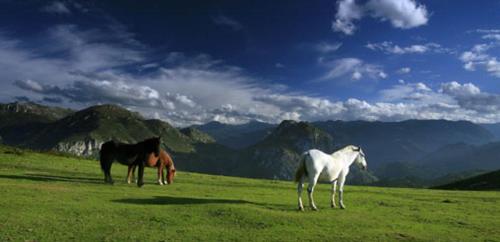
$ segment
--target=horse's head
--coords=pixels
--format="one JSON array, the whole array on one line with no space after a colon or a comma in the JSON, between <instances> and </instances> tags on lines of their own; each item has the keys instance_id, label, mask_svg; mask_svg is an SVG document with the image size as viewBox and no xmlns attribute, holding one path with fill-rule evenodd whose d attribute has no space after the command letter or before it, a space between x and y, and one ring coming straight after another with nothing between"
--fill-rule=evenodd
<instances>
[{"instance_id":1,"label":"horse's head","mask_svg":"<svg viewBox=\"0 0 500 242\"><path fill-rule=\"evenodd\" d=\"M153 153L158 157L160 153L161 137L155 137L145 140L144 143L146 148L146 152L151 153Z\"/></svg>"},{"instance_id":2,"label":"horse's head","mask_svg":"<svg viewBox=\"0 0 500 242\"><path fill-rule=\"evenodd\" d=\"M166 166L167 173L166 180L167 178L167 183L170 184L172 183L176 173L175 165L174 167L173 161L169 155L167 154L166 153L167 157L166 162L165 166Z\"/></svg>"},{"instance_id":3,"label":"horse's head","mask_svg":"<svg viewBox=\"0 0 500 242\"><path fill-rule=\"evenodd\" d=\"M354 151L358 153L358 154L355 160L356 163L361 169L366 170L367 170L367 164L366 160L365 155L362 149L358 145L358 147L353 148Z\"/></svg>"},{"instance_id":4,"label":"horse's head","mask_svg":"<svg viewBox=\"0 0 500 242\"><path fill-rule=\"evenodd\" d=\"M167 183L170 184L172 183L176 173L176 170L174 166L173 168L173 164L172 166L167 168L167 175L166 180L167 178Z\"/></svg>"}]
</instances>

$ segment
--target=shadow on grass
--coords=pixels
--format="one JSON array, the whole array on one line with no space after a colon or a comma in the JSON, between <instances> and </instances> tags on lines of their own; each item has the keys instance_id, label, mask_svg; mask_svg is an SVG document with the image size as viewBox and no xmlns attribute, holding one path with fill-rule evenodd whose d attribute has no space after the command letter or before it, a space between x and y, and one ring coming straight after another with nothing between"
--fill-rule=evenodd
<instances>
[{"instance_id":1,"label":"shadow on grass","mask_svg":"<svg viewBox=\"0 0 500 242\"><path fill-rule=\"evenodd\" d=\"M255 204L244 200L230 199L224 199L202 198L180 197L160 196L156 196L152 198L127 198L123 199L111 200L114 202L131 204L148 205L175 205L196 204Z\"/></svg>"},{"instance_id":2,"label":"shadow on grass","mask_svg":"<svg viewBox=\"0 0 500 242\"><path fill-rule=\"evenodd\" d=\"M47 182L58 181L66 182L85 183L90 183L94 184L103 183L102 179L94 178L71 176L59 176L55 175L39 174L26 174L24 175L0 175L0 178L15 179L21 179L35 181Z\"/></svg>"},{"instance_id":3,"label":"shadow on grass","mask_svg":"<svg viewBox=\"0 0 500 242\"><path fill-rule=\"evenodd\" d=\"M238 199L228 199L206 198L181 197L161 196L156 196L151 198L128 198L112 200L112 202L129 204L144 205L191 205L214 204L246 204L259 206L264 208L273 210L290 211L295 211L294 207L286 205L278 204L259 203Z\"/></svg>"}]
</instances>

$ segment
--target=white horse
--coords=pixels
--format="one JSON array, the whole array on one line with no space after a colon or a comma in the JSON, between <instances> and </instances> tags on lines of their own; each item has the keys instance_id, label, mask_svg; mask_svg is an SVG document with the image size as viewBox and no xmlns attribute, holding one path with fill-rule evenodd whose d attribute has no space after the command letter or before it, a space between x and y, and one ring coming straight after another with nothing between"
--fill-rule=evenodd
<instances>
[{"instance_id":1,"label":"white horse","mask_svg":"<svg viewBox=\"0 0 500 242\"><path fill-rule=\"evenodd\" d=\"M297 188L298 196L298 202L299 210L304 210L301 196L303 188L304 179L308 177L308 188L307 188L310 207L314 210L318 210L313 199L313 191L321 172L325 170L332 185L331 192L331 206L332 208L336 207L335 200L335 196L337 181L339 184L339 200L340 206L343 210L345 207L343 200L343 189L346 177L349 172L349 167L355 161L361 169L367 170L367 165L365 155L360 147L349 145L330 155L316 149L312 149L304 153L303 154L295 176L295 181L299 183Z\"/></svg>"}]
</instances>

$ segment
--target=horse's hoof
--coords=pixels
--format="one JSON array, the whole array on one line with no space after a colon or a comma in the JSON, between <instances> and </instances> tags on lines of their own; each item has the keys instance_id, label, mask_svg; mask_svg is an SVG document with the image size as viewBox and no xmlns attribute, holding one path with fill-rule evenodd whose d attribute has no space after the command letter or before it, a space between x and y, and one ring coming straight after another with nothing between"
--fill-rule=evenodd
<instances>
[{"instance_id":1,"label":"horse's hoof","mask_svg":"<svg viewBox=\"0 0 500 242\"><path fill-rule=\"evenodd\" d=\"M318 211L318 209L319 208L315 207L310 208L314 211Z\"/></svg>"},{"instance_id":2,"label":"horse's hoof","mask_svg":"<svg viewBox=\"0 0 500 242\"><path fill-rule=\"evenodd\" d=\"M145 184L143 183L137 183L137 186L140 188Z\"/></svg>"},{"instance_id":3,"label":"horse's hoof","mask_svg":"<svg viewBox=\"0 0 500 242\"><path fill-rule=\"evenodd\" d=\"M331 208L336 208L336 205L335 204L331 204Z\"/></svg>"},{"instance_id":4,"label":"horse's hoof","mask_svg":"<svg viewBox=\"0 0 500 242\"><path fill-rule=\"evenodd\" d=\"M299 211L303 212L304 211L304 207L299 207L298 210Z\"/></svg>"},{"instance_id":5,"label":"horse's hoof","mask_svg":"<svg viewBox=\"0 0 500 242\"><path fill-rule=\"evenodd\" d=\"M341 209L345 209L346 207L342 205L340 207Z\"/></svg>"}]
</instances>

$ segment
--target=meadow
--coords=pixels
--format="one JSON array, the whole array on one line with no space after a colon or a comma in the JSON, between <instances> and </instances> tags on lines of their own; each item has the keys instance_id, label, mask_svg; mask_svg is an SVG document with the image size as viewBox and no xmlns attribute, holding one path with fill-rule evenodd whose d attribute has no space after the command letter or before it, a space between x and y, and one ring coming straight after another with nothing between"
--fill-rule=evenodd
<instances>
[{"instance_id":1,"label":"meadow","mask_svg":"<svg viewBox=\"0 0 500 242\"><path fill-rule=\"evenodd\" d=\"M296 211L296 185L291 182L240 178L199 174L179 171L173 185L161 186L155 184L155 169L146 169L145 186L141 188L125 183L126 167L115 163L112 169L115 185L105 185L98 161L51 154L33 152L0 146L0 241L237 241L409 241L500 241L500 192L455 191L357 186L345 186L345 199L347 210L329 208L329 184L320 184L316 189L315 196L319 211Z\"/></svg>"}]
</instances>

